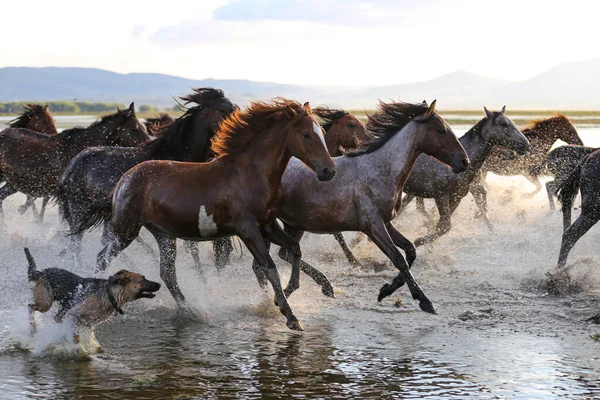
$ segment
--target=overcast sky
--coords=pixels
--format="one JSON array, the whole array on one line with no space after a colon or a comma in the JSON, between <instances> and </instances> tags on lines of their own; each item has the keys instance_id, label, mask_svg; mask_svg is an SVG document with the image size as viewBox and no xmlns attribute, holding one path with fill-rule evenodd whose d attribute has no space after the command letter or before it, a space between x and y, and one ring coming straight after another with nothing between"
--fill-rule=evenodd
<instances>
[{"instance_id":1,"label":"overcast sky","mask_svg":"<svg viewBox=\"0 0 600 400\"><path fill-rule=\"evenodd\" d=\"M100 0L93 2L77 0L2 1L0 29L0 66L68 66L95 67L120 72L158 72L191 78L242 79L300 84L337 85L372 85L402 83L429 79L461 69L490 77L509 80L522 80L541 73L557 64L600 57L598 26L600 2L575 0L565 1L510 0L488 1L466 0L195 0L160 1Z\"/></svg>"}]
</instances>

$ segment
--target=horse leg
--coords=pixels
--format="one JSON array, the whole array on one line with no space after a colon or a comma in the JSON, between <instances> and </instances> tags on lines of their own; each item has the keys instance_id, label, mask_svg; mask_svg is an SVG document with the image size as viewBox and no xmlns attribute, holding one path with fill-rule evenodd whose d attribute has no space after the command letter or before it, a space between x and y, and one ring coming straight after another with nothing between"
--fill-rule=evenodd
<instances>
[{"instance_id":1,"label":"horse leg","mask_svg":"<svg viewBox=\"0 0 600 400\"><path fill-rule=\"evenodd\" d=\"M562 200L562 204L561 209L563 217L563 233L567 231L567 230L571 225L571 216L574 198L576 196L564 196Z\"/></svg>"},{"instance_id":2,"label":"horse leg","mask_svg":"<svg viewBox=\"0 0 600 400\"><path fill-rule=\"evenodd\" d=\"M424 198L420 197L416 197L416 207L417 211L423 215L426 218L428 227L429 226L434 226L435 222L434 217L431 213L427 212L426 208L425 207Z\"/></svg>"},{"instance_id":3,"label":"horse leg","mask_svg":"<svg viewBox=\"0 0 600 400\"><path fill-rule=\"evenodd\" d=\"M566 265L568 255L570 251L579 239L592 227L600 220L600 210L596 206L593 210L583 208L582 212L574 223L567 229L563 233L561 247L558 262L558 267L560 268Z\"/></svg>"},{"instance_id":4,"label":"horse leg","mask_svg":"<svg viewBox=\"0 0 600 400\"><path fill-rule=\"evenodd\" d=\"M26 202L18 208L19 215L23 215L29 208L33 207L32 211L36 214L37 214L37 209L35 205L35 197L28 195L27 194Z\"/></svg>"},{"instance_id":5,"label":"horse leg","mask_svg":"<svg viewBox=\"0 0 600 400\"><path fill-rule=\"evenodd\" d=\"M549 202L549 205L550 209L554 211L556 209L554 199L555 194L557 190L555 179L551 181L549 181L545 184Z\"/></svg>"},{"instance_id":6,"label":"horse leg","mask_svg":"<svg viewBox=\"0 0 600 400\"><path fill-rule=\"evenodd\" d=\"M325 275L307 263L301 261L301 252L299 242L304 232L296 230L289 226L285 225L285 231L281 229L278 222L274 221L265 227L265 234L268 239L280 247L279 257L283 260L292 263L292 272L289 283L284 292L288 296L299 288L299 272L301 270L312 278L317 284L321 286L321 291L325 296L335 298L333 287ZM285 248L285 251L280 250Z\"/></svg>"},{"instance_id":7,"label":"horse leg","mask_svg":"<svg viewBox=\"0 0 600 400\"><path fill-rule=\"evenodd\" d=\"M407 283L413 299L419 300L419 305L422 310L429 313L435 314L435 310L431 302L426 296L415 280L410 271L409 266L404 258L392 240L383 220L379 220L371 224L365 232L385 255L391 260L395 267L399 270L403 280Z\"/></svg>"},{"instance_id":8,"label":"horse leg","mask_svg":"<svg viewBox=\"0 0 600 400\"><path fill-rule=\"evenodd\" d=\"M400 206L399 207L395 207L397 208L397 212L396 215L399 215L406 207L412 200L415 196L411 194L407 193L401 199L399 202L400 202Z\"/></svg>"},{"instance_id":9,"label":"horse leg","mask_svg":"<svg viewBox=\"0 0 600 400\"><path fill-rule=\"evenodd\" d=\"M526 193L522 195L522 198L524 198L528 199L533 197L542 190L542 185L539 177L538 176L534 176L530 174L525 174L524 176L532 183L533 183L536 187L534 191L530 193Z\"/></svg>"},{"instance_id":10,"label":"horse leg","mask_svg":"<svg viewBox=\"0 0 600 400\"><path fill-rule=\"evenodd\" d=\"M266 291L268 280L266 274L266 272L254 257L252 267L260 288ZM268 253L269 251L271 242L265 238L264 243Z\"/></svg>"},{"instance_id":11,"label":"horse leg","mask_svg":"<svg viewBox=\"0 0 600 400\"><path fill-rule=\"evenodd\" d=\"M385 225L390 237L396 246L401 248L405 252L406 258L409 268L411 268L416 258L416 249L412 242L405 237L389 222ZM384 284L380 290L378 298L379 302L386 297L390 296L392 294L405 283L402 274L398 274L393 280L391 284Z\"/></svg>"},{"instance_id":12,"label":"horse leg","mask_svg":"<svg viewBox=\"0 0 600 400\"><path fill-rule=\"evenodd\" d=\"M0 217L4 217L2 202L9 196L17 192L17 190L11 185L7 182L4 186L0 188Z\"/></svg>"},{"instance_id":13,"label":"horse leg","mask_svg":"<svg viewBox=\"0 0 600 400\"><path fill-rule=\"evenodd\" d=\"M106 271L106 269L114 259L117 256L126 248L127 248L139 233L139 227L136 232L130 230L119 235L113 232L106 236L109 237L106 245L99 253L97 257L96 272Z\"/></svg>"},{"instance_id":14,"label":"horse leg","mask_svg":"<svg viewBox=\"0 0 600 400\"><path fill-rule=\"evenodd\" d=\"M351 250L349 249L341 232L340 232L332 234L334 237L339 244L344 253L348 261L351 265L359 267L361 266L360 262L356 259Z\"/></svg>"},{"instance_id":15,"label":"horse leg","mask_svg":"<svg viewBox=\"0 0 600 400\"><path fill-rule=\"evenodd\" d=\"M177 250L176 245L176 238L166 234L157 229L148 228L155 238L158 244L160 256L160 276L177 304L177 306L181 308L185 305L185 298L178 285L177 280L175 264Z\"/></svg>"},{"instance_id":16,"label":"horse leg","mask_svg":"<svg viewBox=\"0 0 600 400\"><path fill-rule=\"evenodd\" d=\"M233 250L232 239L231 237L225 237L213 241L213 247L215 258L215 265L218 271L222 270L229 262L230 256Z\"/></svg>"},{"instance_id":17,"label":"horse leg","mask_svg":"<svg viewBox=\"0 0 600 400\"><path fill-rule=\"evenodd\" d=\"M239 236L258 263L263 268L267 278L271 284L275 293L277 303L280 311L286 318L286 324L290 329L297 330L302 330L302 327L293 312L282 289L280 278L275 264L270 256L261 234L255 221L252 221L239 229Z\"/></svg>"},{"instance_id":18,"label":"horse leg","mask_svg":"<svg viewBox=\"0 0 600 400\"><path fill-rule=\"evenodd\" d=\"M45 212L46 207L48 202L49 202L50 198L49 196L44 196L42 201L42 205L40 209L40 211L36 218L36 219L38 222L42 222Z\"/></svg>"},{"instance_id":19,"label":"horse leg","mask_svg":"<svg viewBox=\"0 0 600 400\"><path fill-rule=\"evenodd\" d=\"M449 201L449 196L443 196L443 197L435 199L438 209L440 216L435 232L431 234L421 237L415 240L414 244L417 248L422 245L431 243L449 231L451 227L451 211Z\"/></svg>"}]
</instances>

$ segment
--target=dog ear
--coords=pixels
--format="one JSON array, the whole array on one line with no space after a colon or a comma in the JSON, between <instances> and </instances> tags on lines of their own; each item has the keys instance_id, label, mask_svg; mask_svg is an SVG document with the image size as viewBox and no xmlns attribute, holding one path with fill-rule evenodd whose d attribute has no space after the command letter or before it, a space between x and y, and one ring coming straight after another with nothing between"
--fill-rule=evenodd
<instances>
[{"instance_id":1,"label":"dog ear","mask_svg":"<svg viewBox=\"0 0 600 400\"><path fill-rule=\"evenodd\" d=\"M130 279L127 275L125 270L120 270L120 271L113 275L108 278L108 281L109 285L113 285L117 284L119 285L123 285L127 284L130 280Z\"/></svg>"}]
</instances>

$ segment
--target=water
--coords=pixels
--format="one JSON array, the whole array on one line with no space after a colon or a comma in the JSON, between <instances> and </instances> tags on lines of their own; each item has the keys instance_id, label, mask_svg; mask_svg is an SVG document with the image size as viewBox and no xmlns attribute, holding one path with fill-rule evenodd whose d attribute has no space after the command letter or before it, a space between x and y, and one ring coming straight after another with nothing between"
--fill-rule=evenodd
<instances>
[{"instance_id":1,"label":"water","mask_svg":"<svg viewBox=\"0 0 600 400\"><path fill-rule=\"evenodd\" d=\"M332 398L587 398L600 397L600 344L590 337L600 332L600 327L583 321L600 310L600 258L596 254L600 229L597 225L575 246L568 261L572 283L582 289L577 293L551 297L543 289L545 274L556 266L561 230L561 214L549 211L545 192L525 200L521 194L535 188L523 178L510 179L491 176L488 182L493 233L474 217L475 207L469 196L463 200L453 219L454 229L431 246L420 247L412 273L438 309L436 317L421 312L404 287L382 303L375 301L380 285L395 275L388 260L370 243L354 234L345 234L364 267L360 269L349 268L331 236L308 235L302 243L304 258L325 272L336 287L336 299L323 298L318 287L303 274L300 288L289 300L306 331L290 332L272 302L272 293L263 294L255 283L247 251L236 250L233 263L220 276L211 265L212 253L210 244L200 244L205 278L193 267L190 255L180 250L177 261L179 282L196 314L179 314L164 287L154 299L143 299L125 306L125 316L116 316L97 328L96 336L106 352L83 357L68 344L69 329L53 323L51 313L38 316L39 332L33 339L29 336L26 306L30 296L22 247L28 245L41 268L62 267L90 276L93 262L100 247L97 230L84 239L84 255L89 267L78 270L57 254L65 243L55 208L50 208L42 225L34 223L31 214L18 215L17 208L26 198L15 194L5 202L6 219L0 235L0 399L42 398L46 399L109 398ZM134 243L110 268L110 274L125 268L143 273L150 279L159 280L157 259ZM411 205L394 223L412 240L429 230ZM586 144L600 145L599 126L578 127ZM287 280L290 268L277 260L283 280ZM468 126L455 126L455 133L462 134Z\"/></svg>"}]
</instances>

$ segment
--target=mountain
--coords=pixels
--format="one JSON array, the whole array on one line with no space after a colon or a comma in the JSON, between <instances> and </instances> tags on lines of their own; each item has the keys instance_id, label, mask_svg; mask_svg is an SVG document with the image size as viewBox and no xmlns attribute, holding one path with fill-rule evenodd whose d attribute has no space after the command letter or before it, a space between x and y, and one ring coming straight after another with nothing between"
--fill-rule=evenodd
<instances>
[{"instance_id":1,"label":"mountain","mask_svg":"<svg viewBox=\"0 0 600 400\"><path fill-rule=\"evenodd\" d=\"M194 80L162 74L142 73L122 74L99 69L47 67L43 68L15 67L0 68L0 101L31 101L62 100L135 102L139 105L149 104L166 108L174 104L173 97L189 93L191 88L210 86L223 89L228 97L239 104L244 105L250 100L281 95L301 101L310 100L312 104L326 104L351 108L373 108L379 98L386 100L391 98L414 102L437 99L440 108L474 109L487 105L492 108L498 108L505 104L510 108L579 109L600 108L600 79L596 76L600 70L600 58L559 65L535 77L517 82L504 81L485 77L464 71L458 71L425 81L398 85L377 86L366 88L291 85L243 80Z\"/></svg>"}]
</instances>

